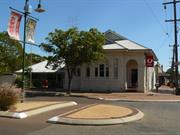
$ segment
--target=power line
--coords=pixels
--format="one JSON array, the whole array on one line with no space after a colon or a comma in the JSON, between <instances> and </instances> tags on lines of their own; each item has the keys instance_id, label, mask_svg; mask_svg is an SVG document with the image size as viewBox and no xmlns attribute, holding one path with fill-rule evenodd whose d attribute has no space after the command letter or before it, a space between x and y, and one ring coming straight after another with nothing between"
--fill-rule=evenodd
<instances>
[{"instance_id":1,"label":"power line","mask_svg":"<svg viewBox=\"0 0 180 135\"><path fill-rule=\"evenodd\" d=\"M149 9L156 22L158 23L161 28L164 34L165 33L167 36L168 34L167 32L160 21L154 12L152 8L148 2L146 1L148 0L144 0L144 2Z\"/></svg>"}]
</instances>

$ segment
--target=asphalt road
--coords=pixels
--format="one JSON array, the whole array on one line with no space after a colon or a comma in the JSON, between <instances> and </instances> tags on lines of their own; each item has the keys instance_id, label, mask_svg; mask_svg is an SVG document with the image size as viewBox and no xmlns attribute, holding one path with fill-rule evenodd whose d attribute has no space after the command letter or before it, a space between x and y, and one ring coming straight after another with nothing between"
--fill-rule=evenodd
<instances>
[{"instance_id":1,"label":"asphalt road","mask_svg":"<svg viewBox=\"0 0 180 135\"><path fill-rule=\"evenodd\" d=\"M152 102L132 102L110 101L105 101L107 102L102 101L82 98L78 98L74 97L73 98L67 97L51 97L45 98L37 97L36 100L71 100L78 102L80 106L76 106L57 110L23 119L20 120L18 119L0 118L0 135L180 135L180 103L174 103ZM92 103L107 103L109 104L134 107L140 109L145 115L143 119L139 121L119 125L101 126L80 126L57 124L51 124L46 122L47 119L51 117L82 106L87 105ZM34 101L34 98L30 99Z\"/></svg>"}]
</instances>

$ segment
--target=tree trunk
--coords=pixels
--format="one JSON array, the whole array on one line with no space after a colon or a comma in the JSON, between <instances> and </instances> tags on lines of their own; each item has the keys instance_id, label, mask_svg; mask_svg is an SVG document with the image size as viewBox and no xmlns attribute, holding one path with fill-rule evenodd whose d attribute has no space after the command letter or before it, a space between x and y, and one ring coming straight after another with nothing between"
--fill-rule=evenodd
<instances>
[{"instance_id":1,"label":"tree trunk","mask_svg":"<svg viewBox=\"0 0 180 135\"><path fill-rule=\"evenodd\" d=\"M66 92L67 95L70 95L71 93L71 84L73 75L71 69L70 70L68 65L67 65L68 79L68 90Z\"/></svg>"},{"instance_id":2,"label":"tree trunk","mask_svg":"<svg viewBox=\"0 0 180 135\"><path fill-rule=\"evenodd\" d=\"M71 87L72 77L70 76L68 76L68 90L66 92L67 95L70 95L71 93Z\"/></svg>"}]
</instances>

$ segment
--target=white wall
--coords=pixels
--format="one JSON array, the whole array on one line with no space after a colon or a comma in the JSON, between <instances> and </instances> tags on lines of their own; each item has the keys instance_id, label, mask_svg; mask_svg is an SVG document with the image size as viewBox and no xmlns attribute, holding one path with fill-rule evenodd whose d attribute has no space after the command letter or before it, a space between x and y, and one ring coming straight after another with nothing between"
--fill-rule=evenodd
<instances>
[{"instance_id":1,"label":"white wall","mask_svg":"<svg viewBox=\"0 0 180 135\"><path fill-rule=\"evenodd\" d=\"M146 80L147 78L146 85L146 92L147 92L151 91L154 87L155 83L154 85L154 67L147 67L147 69L146 74L147 72L147 76Z\"/></svg>"},{"instance_id":2,"label":"white wall","mask_svg":"<svg viewBox=\"0 0 180 135\"><path fill-rule=\"evenodd\" d=\"M108 51L110 52L106 52L106 60L89 64L85 64L81 66L81 76L79 77L74 77L72 83L72 90L93 91L119 91L117 92L125 91L127 88L127 62L130 60L134 60L137 62L138 66L138 86L137 90L143 92L147 89L149 90L152 89L153 84L151 83L153 75L152 75L154 71L153 69L148 69L147 72L147 78L146 76L145 57L144 52L120 52ZM98 67L99 64L103 64L108 65L109 69L109 77L95 77L95 67ZM114 78L114 66L113 61L116 57L118 60L118 78ZM86 77L86 68L90 66L90 77ZM68 80L67 78L67 74L66 72L65 79L65 83L64 88L67 89Z\"/></svg>"}]
</instances>

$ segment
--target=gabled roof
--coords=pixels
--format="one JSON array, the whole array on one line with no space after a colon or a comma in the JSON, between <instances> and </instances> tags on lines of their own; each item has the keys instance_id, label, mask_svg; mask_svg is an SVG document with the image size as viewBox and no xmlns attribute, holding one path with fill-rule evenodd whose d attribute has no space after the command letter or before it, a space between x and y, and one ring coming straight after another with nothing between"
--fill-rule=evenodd
<instances>
[{"instance_id":1,"label":"gabled roof","mask_svg":"<svg viewBox=\"0 0 180 135\"><path fill-rule=\"evenodd\" d=\"M30 71L33 73L54 73L60 71L60 69L64 68L65 64L62 63L57 69L53 70L53 67L51 65L47 66L47 62L49 61L46 60L41 62L28 67L29 68L33 69ZM17 73L21 73L22 72L22 68L21 70L15 72Z\"/></svg>"},{"instance_id":2,"label":"gabled roof","mask_svg":"<svg viewBox=\"0 0 180 135\"><path fill-rule=\"evenodd\" d=\"M122 40L126 40L126 38L122 36L111 30L109 30L104 33L106 39L106 43L104 44L114 43L116 41Z\"/></svg>"},{"instance_id":3,"label":"gabled roof","mask_svg":"<svg viewBox=\"0 0 180 135\"><path fill-rule=\"evenodd\" d=\"M116 43L117 43L123 47L129 50L145 50L149 49L147 48L132 41L128 40L122 40L120 41L116 41Z\"/></svg>"},{"instance_id":4,"label":"gabled roof","mask_svg":"<svg viewBox=\"0 0 180 135\"><path fill-rule=\"evenodd\" d=\"M103 49L108 50L109 49L113 49L124 50L125 48L120 45L116 43L112 44L105 44L103 47Z\"/></svg>"},{"instance_id":5,"label":"gabled roof","mask_svg":"<svg viewBox=\"0 0 180 135\"><path fill-rule=\"evenodd\" d=\"M147 53L147 52L151 53L154 57L155 60L158 60L156 55L155 54L152 49L145 47L144 46L137 43L123 36L118 34L115 32L111 30L109 30L104 33L106 41L104 46L103 44L103 49L106 50L119 50L134 51L143 51Z\"/></svg>"},{"instance_id":6,"label":"gabled roof","mask_svg":"<svg viewBox=\"0 0 180 135\"><path fill-rule=\"evenodd\" d=\"M146 50L150 48L147 48L135 42L130 40L123 36L118 34L115 32L111 30L109 30L104 33L106 41L104 46L102 47L105 49L120 49L135 50Z\"/></svg>"}]
</instances>

